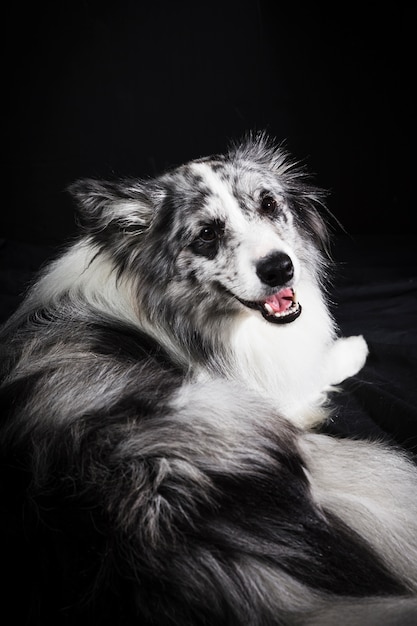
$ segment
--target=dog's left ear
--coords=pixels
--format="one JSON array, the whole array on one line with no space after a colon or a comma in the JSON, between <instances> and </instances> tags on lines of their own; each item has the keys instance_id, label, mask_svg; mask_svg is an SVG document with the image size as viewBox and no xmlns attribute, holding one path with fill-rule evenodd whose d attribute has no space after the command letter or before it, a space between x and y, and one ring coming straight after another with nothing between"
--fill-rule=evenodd
<instances>
[{"instance_id":1,"label":"dog's left ear","mask_svg":"<svg viewBox=\"0 0 417 626\"><path fill-rule=\"evenodd\" d=\"M319 212L315 207L309 207L306 212L310 232L317 246L328 255L330 254L330 234L326 222Z\"/></svg>"},{"instance_id":2,"label":"dog's left ear","mask_svg":"<svg viewBox=\"0 0 417 626\"><path fill-rule=\"evenodd\" d=\"M102 232L109 229L130 232L140 233L148 229L153 217L154 205L145 185L137 181L123 181L113 182L88 179L82 179L69 186L68 190L77 203L77 221L84 231L92 234Z\"/></svg>"},{"instance_id":3,"label":"dog's left ear","mask_svg":"<svg viewBox=\"0 0 417 626\"><path fill-rule=\"evenodd\" d=\"M310 185L301 178L295 178L290 185L287 185L287 197L293 213L294 218L304 232L308 234L318 248L328 256L330 256L330 231L325 216L331 215L326 206L325 199L327 195L323 190Z\"/></svg>"}]
</instances>

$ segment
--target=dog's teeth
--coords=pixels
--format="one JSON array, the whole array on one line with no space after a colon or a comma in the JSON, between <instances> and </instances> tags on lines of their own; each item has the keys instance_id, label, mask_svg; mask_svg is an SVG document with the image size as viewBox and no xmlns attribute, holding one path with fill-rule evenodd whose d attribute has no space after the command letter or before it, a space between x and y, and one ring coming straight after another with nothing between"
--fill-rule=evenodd
<instances>
[{"instance_id":1,"label":"dog's teeth","mask_svg":"<svg viewBox=\"0 0 417 626\"><path fill-rule=\"evenodd\" d=\"M285 311L281 312L278 312L274 313L274 316L278 318L280 317L284 317L294 312L298 307L296 303L290 307L290 308Z\"/></svg>"},{"instance_id":2,"label":"dog's teeth","mask_svg":"<svg viewBox=\"0 0 417 626\"><path fill-rule=\"evenodd\" d=\"M269 314L273 314L273 309L268 303L264 303L264 307Z\"/></svg>"}]
</instances>

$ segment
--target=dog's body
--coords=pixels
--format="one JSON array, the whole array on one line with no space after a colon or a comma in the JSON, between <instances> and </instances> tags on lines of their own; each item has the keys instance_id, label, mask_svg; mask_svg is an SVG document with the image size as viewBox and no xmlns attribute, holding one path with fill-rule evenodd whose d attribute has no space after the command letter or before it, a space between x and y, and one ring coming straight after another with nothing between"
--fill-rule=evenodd
<instances>
[{"instance_id":1,"label":"dog's body","mask_svg":"<svg viewBox=\"0 0 417 626\"><path fill-rule=\"evenodd\" d=\"M37 509L42 537L49 527L48 542L59 545L62 531L71 548L63 551L62 581L82 580L57 600L57 611L71 624L93 611L99 624L212 625L322 624L334 604L359 612L372 608L379 615L414 614L417 589L417 475L414 465L400 453L377 444L340 440L307 431L328 416L327 391L362 368L368 351L363 337L339 338L324 297L326 229L316 206L321 198L284 154L260 136L230 150L228 154L195 161L153 180L110 183L83 181L73 186L84 234L45 271L2 332L5 347L2 397L9 415L2 427L2 452L7 467L23 466L23 497Z\"/></svg>"}]
</instances>

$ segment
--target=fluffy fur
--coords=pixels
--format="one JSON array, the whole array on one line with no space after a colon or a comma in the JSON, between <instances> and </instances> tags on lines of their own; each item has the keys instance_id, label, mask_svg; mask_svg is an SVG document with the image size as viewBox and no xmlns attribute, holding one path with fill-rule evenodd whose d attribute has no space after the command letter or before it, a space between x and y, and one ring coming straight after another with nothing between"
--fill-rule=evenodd
<instances>
[{"instance_id":1,"label":"fluffy fur","mask_svg":"<svg viewBox=\"0 0 417 626\"><path fill-rule=\"evenodd\" d=\"M2 330L2 373L1 400L5 413L1 431L2 459L17 520L23 518L25 536L43 571L29 617L34 623L79 624L84 618L98 624L139 624L162 626L236 626L412 623L417 611L417 472L405 454L378 443L335 439L312 430L329 415L328 391L363 367L368 350L363 337L340 338L326 302L327 230L319 211L322 198L301 169L261 134L232 147L226 154L193 161L152 180L80 181L70 188L79 207L80 237L56 260L50 264L29 291L23 304Z\"/></svg>"}]
</instances>

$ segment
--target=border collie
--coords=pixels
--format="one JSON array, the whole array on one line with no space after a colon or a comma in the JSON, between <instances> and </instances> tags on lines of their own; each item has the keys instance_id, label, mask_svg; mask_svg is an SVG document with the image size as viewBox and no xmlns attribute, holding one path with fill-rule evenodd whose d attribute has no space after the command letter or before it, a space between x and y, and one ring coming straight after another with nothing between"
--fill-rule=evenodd
<instances>
[{"instance_id":1,"label":"border collie","mask_svg":"<svg viewBox=\"0 0 417 626\"><path fill-rule=\"evenodd\" d=\"M329 391L361 369L367 357L367 345L362 336L342 338L329 311L326 293L329 266L327 229L322 215L323 198L303 169L262 133L230 147L226 154L197 159L150 180L78 181L69 188L78 205L81 236L42 272L17 311L2 329L1 454L12 508L20 521L33 577L31 623L123 625L176 626L238 626L412 623L417 611L417 470L405 454L380 443L339 439L313 431L330 415Z\"/></svg>"}]
</instances>

